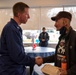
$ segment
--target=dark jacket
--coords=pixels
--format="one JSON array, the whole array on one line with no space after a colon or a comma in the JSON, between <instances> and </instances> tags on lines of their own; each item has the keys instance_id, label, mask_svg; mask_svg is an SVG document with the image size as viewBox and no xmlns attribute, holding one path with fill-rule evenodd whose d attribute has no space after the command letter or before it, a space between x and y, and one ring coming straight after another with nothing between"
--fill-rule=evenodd
<instances>
[{"instance_id":1,"label":"dark jacket","mask_svg":"<svg viewBox=\"0 0 76 75\"><path fill-rule=\"evenodd\" d=\"M39 42L40 40L39 46L45 47L49 46L48 45L49 36L47 32L42 32L41 34L40 32L39 38ZM45 41L42 41L42 39L45 39Z\"/></svg>"},{"instance_id":2,"label":"dark jacket","mask_svg":"<svg viewBox=\"0 0 76 75\"><path fill-rule=\"evenodd\" d=\"M24 51L23 43L22 38L22 29L18 25L12 18L11 21L7 23L3 29L1 36L1 41L0 56L0 75L25 75L26 71L25 73L25 66L33 66L35 63L35 59L30 57L29 55L28 57Z\"/></svg>"},{"instance_id":3,"label":"dark jacket","mask_svg":"<svg viewBox=\"0 0 76 75\"><path fill-rule=\"evenodd\" d=\"M67 54L66 58L67 56L67 69L68 75L76 75L76 31L75 31L71 28L67 36L65 44L66 56ZM57 57L56 59L57 53L58 52L55 52L55 55L44 58L43 59L44 63L47 62L55 62L55 66L57 66L56 62L57 64ZM58 46L59 44L56 46L56 51L57 51ZM59 40L60 42L60 38L63 36L60 36Z\"/></svg>"}]
</instances>

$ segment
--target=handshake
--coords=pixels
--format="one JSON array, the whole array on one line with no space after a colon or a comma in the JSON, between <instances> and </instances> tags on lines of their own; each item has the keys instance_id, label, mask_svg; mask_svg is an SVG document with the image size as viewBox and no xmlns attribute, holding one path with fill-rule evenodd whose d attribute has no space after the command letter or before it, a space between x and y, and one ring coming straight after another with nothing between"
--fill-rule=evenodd
<instances>
[{"instance_id":1,"label":"handshake","mask_svg":"<svg viewBox=\"0 0 76 75\"><path fill-rule=\"evenodd\" d=\"M42 57L38 56L36 57L35 58L35 62L38 66L42 65L43 61Z\"/></svg>"},{"instance_id":2,"label":"handshake","mask_svg":"<svg viewBox=\"0 0 76 75\"><path fill-rule=\"evenodd\" d=\"M53 74L52 75L67 75L67 70L65 70L59 67L56 67L56 66L47 65L48 67L46 67L46 64L42 71L47 73L47 74L50 73L52 71ZM38 66L41 66L43 64L43 58L39 56L35 57L35 62ZM51 66L51 69L49 69L50 67ZM49 68L47 69L47 68ZM53 70L52 70L53 69ZM51 71L50 70L51 70ZM56 70L56 71L55 70ZM57 73L57 74L56 74Z\"/></svg>"}]
</instances>

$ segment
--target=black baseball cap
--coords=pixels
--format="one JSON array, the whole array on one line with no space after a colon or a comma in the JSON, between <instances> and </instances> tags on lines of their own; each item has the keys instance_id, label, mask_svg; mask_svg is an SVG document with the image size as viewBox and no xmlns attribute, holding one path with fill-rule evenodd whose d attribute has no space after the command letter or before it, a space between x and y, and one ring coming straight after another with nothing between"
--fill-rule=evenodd
<instances>
[{"instance_id":1,"label":"black baseball cap","mask_svg":"<svg viewBox=\"0 0 76 75\"><path fill-rule=\"evenodd\" d=\"M60 19L61 18L68 18L71 22L72 17L71 13L70 13L66 11L60 11L56 16L52 17L51 16L51 20L56 21Z\"/></svg>"}]
</instances>

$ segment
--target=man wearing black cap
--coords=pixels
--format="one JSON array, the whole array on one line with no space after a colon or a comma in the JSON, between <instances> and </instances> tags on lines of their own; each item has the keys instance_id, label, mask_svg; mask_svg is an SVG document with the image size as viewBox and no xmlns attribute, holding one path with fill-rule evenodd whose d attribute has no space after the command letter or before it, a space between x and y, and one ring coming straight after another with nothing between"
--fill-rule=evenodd
<instances>
[{"instance_id":1,"label":"man wearing black cap","mask_svg":"<svg viewBox=\"0 0 76 75\"><path fill-rule=\"evenodd\" d=\"M54 62L55 62L55 66L59 67L61 72L60 71L61 74L59 75L76 75L76 33L72 28L70 25L72 17L72 15L68 12L64 11L60 11L62 12L59 12L56 16L51 18L54 22L55 20L55 26L58 31L60 31L60 35L58 45L57 43L55 54L51 56L42 58L42 60L40 63L41 65L41 62L44 63L49 62L47 63ZM63 58L65 61L64 60L65 64L62 64Z\"/></svg>"}]
</instances>

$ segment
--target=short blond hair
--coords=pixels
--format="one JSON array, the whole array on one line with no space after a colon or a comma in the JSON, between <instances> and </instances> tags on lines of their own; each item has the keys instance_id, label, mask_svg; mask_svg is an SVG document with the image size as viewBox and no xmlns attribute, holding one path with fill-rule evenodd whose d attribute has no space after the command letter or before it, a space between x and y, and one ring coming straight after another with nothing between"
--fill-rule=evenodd
<instances>
[{"instance_id":1,"label":"short blond hair","mask_svg":"<svg viewBox=\"0 0 76 75\"><path fill-rule=\"evenodd\" d=\"M26 8L28 8L30 7L26 4L22 2L17 2L13 7L13 12L14 16L17 16L18 12L24 12L25 7Z\"/></svg>"}]
</instances>

